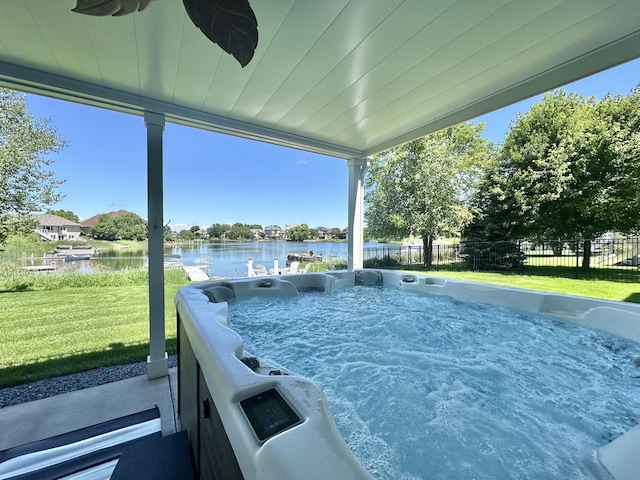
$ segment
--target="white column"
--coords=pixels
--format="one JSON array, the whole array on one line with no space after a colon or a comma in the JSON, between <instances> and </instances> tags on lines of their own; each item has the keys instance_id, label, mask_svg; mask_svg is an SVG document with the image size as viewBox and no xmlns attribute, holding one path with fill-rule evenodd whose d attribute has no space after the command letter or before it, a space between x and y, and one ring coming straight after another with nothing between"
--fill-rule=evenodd
<instances>
[{"instance_id":1,"label":"white column","mask_svg":"<svg viewBox=\"0 0 640 480\"><path fill-rule=\"evenodd\" d=\"M368 165L368 160L365 158L348 159L348 167L349 171L348 184L348 269L359 269L363 267L363 225L364 203L364 178Z\"/></svg>"},{"instance_id":2,"label":"white column","mask_svg":"<svg viewBox=\"0 0 640 480\"><path fill-rule=\"evenodd\" d=\"M145 112L144 118L147 131L147 170L148 192L148 264L149 286L149 313L150 353L147 359L147 377L151 379L168 375L168 359L166 351L165 329L164 268L164 259L163 188L163 135L165 120L163 114Z\"/></svg>"}]
</instances>

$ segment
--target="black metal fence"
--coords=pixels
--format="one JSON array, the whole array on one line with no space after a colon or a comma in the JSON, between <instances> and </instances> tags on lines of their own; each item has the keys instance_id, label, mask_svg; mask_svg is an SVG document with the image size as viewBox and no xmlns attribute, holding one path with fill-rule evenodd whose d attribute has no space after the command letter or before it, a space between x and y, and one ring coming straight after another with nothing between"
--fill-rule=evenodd
<instances>
[{"instance_id":1,"label":"black metal fence","mask_svg":"<svg viewBox=\"0 0 640 480\"><path fill-rule=\"evenodd\" d=\"M470 242L462 244L437 244L432 246L430 270L478 271L567 276L573 278L592 278L630 282L640 281L640 237L615 238L591 240L587 268L584 258L585 240L545 240L533 241L525 240L510 242ZM383 246L364 249L364 266L382 268L406 267L419 268L425 264L425 258L422 246L407 245L403 246Z\"/></svg>"}]
</instances>

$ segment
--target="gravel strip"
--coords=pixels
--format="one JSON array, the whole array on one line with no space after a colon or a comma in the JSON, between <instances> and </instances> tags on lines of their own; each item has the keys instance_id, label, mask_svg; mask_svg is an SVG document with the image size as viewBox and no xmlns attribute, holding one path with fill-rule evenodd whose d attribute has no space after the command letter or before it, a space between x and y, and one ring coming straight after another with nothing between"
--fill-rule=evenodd
<instances>
[{"instance_id":1,"label":"gravel strip","mask_svg":"<svg viewBox=\"0 0 640 480\"><path fill-rule=\"evenodd\" d=\"M104 384L146 374L146 361L129 364L98 368L79 373L45 379L17 386L0 389L0 408L19 404ZM171 355L168 359L169 368L177 367L177 355Z\"/></svg>"}]
</instances>

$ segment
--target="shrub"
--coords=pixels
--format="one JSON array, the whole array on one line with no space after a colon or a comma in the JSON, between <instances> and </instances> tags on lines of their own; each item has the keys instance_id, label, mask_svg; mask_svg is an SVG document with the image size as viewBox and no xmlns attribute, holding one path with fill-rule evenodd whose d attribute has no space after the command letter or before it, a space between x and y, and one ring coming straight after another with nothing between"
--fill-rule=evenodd
<instances>
[{"instance_id":1,"label":"shrub","mask_svg":"<svg viewBox=\"0 0 640 480\"><path fill-rule=\"evenodd\" d=\"M395 256L389 255L385 255L381 258L374 257L370 259L364 260L363 265L364 268L374 268L391 267L399 265L400 263Z\"/></svg>"},{"instance_id":2,"label":"shrub","mask_svg":"<svg viewBox=\"0 0 640 480\"><path fill-rule=\"evenodd\" d=\"M473 242L464 245L462 252L467 268L474 271L520 271L524 266L525 256L517 242L506 242Z\"/></svg>"}]
</instances>

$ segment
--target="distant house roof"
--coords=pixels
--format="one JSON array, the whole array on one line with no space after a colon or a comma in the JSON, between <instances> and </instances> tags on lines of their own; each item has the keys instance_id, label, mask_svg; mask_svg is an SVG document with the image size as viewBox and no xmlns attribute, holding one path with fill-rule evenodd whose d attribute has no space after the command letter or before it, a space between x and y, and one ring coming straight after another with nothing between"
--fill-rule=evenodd
<instances>
[{"instance_id":1,"label":"distant house roof","mask_svg":"<svg viewBox=\"0 0 640 480\"><path fill-rule=\"evenodd\" d=\"M81 225L86 228L91 227L95 224L102 215L106 215L110 217L115 217L127 213L131 213L121 209L122 210L107 212L109 213L103 213L95 215L81 222Z\"/></svg>"},{"instance_id":2,"label":"distant house roof","mask_svg":"<svg viewBox=\"0 0 640 480\"><path fill-rule=\"evenodd\" d=\"M39 225L50 226L82 226L78 223L62 217L56 215L46 214L32 214L32 217L37 221Z\"/></svg>"}]
</instances>

